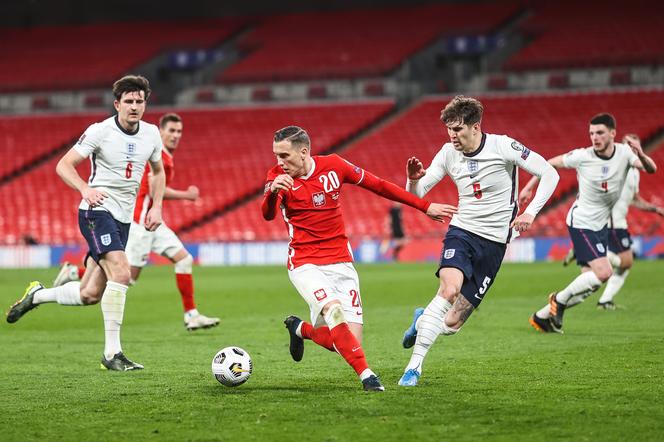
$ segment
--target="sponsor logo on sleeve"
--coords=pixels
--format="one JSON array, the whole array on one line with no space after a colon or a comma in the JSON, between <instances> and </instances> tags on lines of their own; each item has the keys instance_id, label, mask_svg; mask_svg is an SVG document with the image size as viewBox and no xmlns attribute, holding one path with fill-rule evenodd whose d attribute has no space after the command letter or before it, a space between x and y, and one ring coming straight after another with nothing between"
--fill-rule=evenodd
<instances>
[{"instance_id":1,"label":"sponsor logo on sleeve","mask_svg":"<svg viewBox=\"0 0 664 442\"><path fill-rule=\"evenodd\" d=\"M521 154L521 158L524 160L526 160L528 157L531 151L527 148L524 147L524 149L522 153Z\"/></svg>"}]
</instances>

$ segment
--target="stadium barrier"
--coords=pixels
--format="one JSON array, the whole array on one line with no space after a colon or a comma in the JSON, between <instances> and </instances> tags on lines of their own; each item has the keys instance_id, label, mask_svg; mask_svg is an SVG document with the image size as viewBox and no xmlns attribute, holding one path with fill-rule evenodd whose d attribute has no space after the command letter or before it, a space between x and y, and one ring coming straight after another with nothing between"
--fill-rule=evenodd
<instances>
[{"instance_id":1,"label":"stadium barrier","mask_svg":"<svg viewBox=\"0 0 664 442\"><path fill-rule=\"evenodd\" d=\"M286 241L275 242L235 242L187 244L187 248L199 265L208 266L273 265L285 265L288 246ZM81 263L87 251L84 246L59 246L38 245L34 246L0 246L0 268L42 268L60 265L62 262ZM520 238L513 241L508 247L504 262L525 262L562 260L571 245L568 238L542 238ZM389 240L364 239L351 242L356 263L383 263L393 261L393 242ZM407 242L400 252L399 259L403 262L438 262L442 242L430 239L414 239ZM635 236L633 248L637 257L644 259L664 258L664 236L641 237ZM153 254L150 258L151 264L169 264L167 259Z\"/></svg>"}]
</instances>

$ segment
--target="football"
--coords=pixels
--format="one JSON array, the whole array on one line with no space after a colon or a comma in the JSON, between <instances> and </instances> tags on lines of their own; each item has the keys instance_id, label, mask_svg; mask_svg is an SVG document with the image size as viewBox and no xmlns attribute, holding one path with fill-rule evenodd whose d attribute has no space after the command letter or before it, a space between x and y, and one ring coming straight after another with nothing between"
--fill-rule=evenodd
<instances>
[{"instance_id":1,"label":"football","mask_svg":"<svg viewBox=\"0 0 664 442\"><path fill-rule=\"evenodd\" d=\"M217 352L212 361L211 368L213 374L216 380L222 384L229 387L234 387L245 383L249 378L253 369L253 364L250 355L244 349L234 346L230 346L224 348Z\"/></svg>"}]
</instances>

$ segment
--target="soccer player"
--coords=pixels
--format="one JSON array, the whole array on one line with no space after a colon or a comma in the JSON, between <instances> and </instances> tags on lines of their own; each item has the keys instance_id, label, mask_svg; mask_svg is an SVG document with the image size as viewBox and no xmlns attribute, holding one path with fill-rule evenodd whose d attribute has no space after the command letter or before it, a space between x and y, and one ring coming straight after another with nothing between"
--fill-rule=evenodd
<instances>
[{"instance_id":1,"label":"soccer player","mask_svg":"<svg viewBox=\"0 0 664 442\"><path fill-rule=\"evenodd\" d=\"M639 195L639 186L640 174L638 169L631 167L628 172L620 197L613 207L608 222L608 249L607 256L613 268L613 273L608 280L597 305L598 309L615 310L617 305L613 302L614 297L622 287L633 264L634 259L631 236L627 224L627 215L630 205L640 210L652 212L664 217L664 208L649 202ZM622 144L632 145L636 143L640 144L640 140L637 134L629 134L622 138ZM584 300L583 295L577 295L568 301L566 308L576 305ZM574 257L574 249L572 248L568 256Z\"/></svg>"},{"instance_id":2,"label":"soccer player","mask_svg":"<svg viewBox=\"0 0 664 442\"><path fill-rule=\"evenodd\" d=\"M120 371L143 369L142 365L129 360L123 353L120 342L120 330L123 319L126 294L130 278L130 267L125 250L136 197L146 163L150 162L153 178L153 203L145 218L145 228L154 232L161 223L161 209L165 183L164 169L161 159L162 144L158 128L141 120L151 91L148 80L141 76L127 75L113 84L114 106L117 114L99 123L92 124L57 164L56 171L65 183L80 192L82 199L78 212L79 227L89 247L88 269L80 282L73 281L59 287L47 288L37 281L30 282L23 297L12 306L7 314L7 322L14 323L26 313L44 303L57 303L63 305L89 305L101 302L105 333L105 347L101 362L106 369ZM88 156L91 161L91 174L87 182L81 179L75 168Z\"/></svg>"},{"instance_id":3,"label":"soccer player","mask_svg":"<svg viewBox=\"0 0 664 442\"><path fill-rule=\"evenodd\" d=\"M213 327L219 324L219 318L206 316L199 313L194 300L194 287L192 273L193 259L175 233L164 222L154 231L150 231L145 228L145 217L152 205L151 180L150 173L143 175L139 191L126 249L129 262L131 266L131 285L138 279L142 269L147 263L150 252L154 252L166 257L175 265L176 282L183 304L185 329L190 330ZM174 175L174 163L173 156L179 145L183 132L183 123L180 115L169 113L162 116L159 121L160 136L163 143L162 160L165 169L166 183L164 199L196 201L200 193L196 186L191 185L185 190L178 190L168 186ZM81 268L65 262L53 285L58 286L72 280L78 280Z\"/></svg>"},{"instance_id":4,"label":"soccer player","mask_svg":"<svg viewBox=\"0 0 664 442\"><path fill-rule=\"evenodd\" d=\"M590 120L589 133L592 146L573 150L565 154L550 159L549 163L557 168L576 168L579 187L577 199L568 212L566 221L576 256L577 263L581 268L581 274L562 290L549 295L547 304L531 316L529 322L537 331L562 333L564 311L570 302L575 305L582 301L597 289L612 276L612 267L607 256L607 245L608 241L607 222L613 209L621 194L631 166L654 174L656 166L652 159L644 153L639 143L624 144L615 142L616 128L615 118L606 112L595 116ZM520 195L520 201L529 199L536 182L534 178L524 188Z\"/></svg>"},{"instance_id":5,"label":"soccer player","mask_svg":"<svg viewBox=\"0 0 664 442\"><path fill-rule=\"evenodd\" d=\"M288 126L277 131L274 136L273 149L278 164L267 172L264 197L262 203L262 213L265 220L273 220L280 208L290 237L287 266L291 282L310 307L311 324L290 315L285 321L290 337L290 353L295 361L301 361L304 349L303 339L309 339L329 350L338 352L357 373L366 391L383 391L384 387L368 365L361 345L363 316L358 276L352 264L353 259L345 228L340 206L341 186L346 183L360 186L388 199L401 202L424 212L433 219L441 222L455 212L455 207L427 202L408 193L394 184L381 179L336 155L312 156L309 134L298 126ZM354 215L363 216L360 209Z\"/></svg>"},{"instance_id":6,"label":"soccer player","mask_svg":"<svg viewBox=\"0 0 664 442\"><path fill-rule=\"evenodd\" d=\"M407 161L407 190L421 198L448 174L458 188L459 209L452 219L445 237L438 270L435 275L441 280L437 293L425 309L416 308L412 324L404 334L402 345L406 348L415 347L398 385L410 387L417 385L422 373L423 363L427 353L439 335L455 335L481 302L494 282L513 232L522 232L528 230L539 212L554 191L559 179L557 172L542 157L519 142L507 136L484 133L481 128L483 109L481 102L471 97L457 96L441 111L441 120L445 124L450 139L435 156L431 165L425 170L421 161L414 157ZM534 199L521 215L517 216L518 167L542 179Z\"/></svg>"}]
</instances>

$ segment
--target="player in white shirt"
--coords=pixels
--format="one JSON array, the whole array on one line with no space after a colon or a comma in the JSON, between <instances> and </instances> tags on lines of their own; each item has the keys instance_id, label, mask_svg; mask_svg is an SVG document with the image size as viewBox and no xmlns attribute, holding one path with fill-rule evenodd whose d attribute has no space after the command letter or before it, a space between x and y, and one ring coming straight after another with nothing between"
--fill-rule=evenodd
<instances>
[{"instance_id":1,"label":"player in white shirt","mask_svg":"<svg viewBox=\"0 0 664 442\"><path fill-rule=\"evenodd\" d=\"M627 175L622 191L618 200L612 208L608 223L608 249L607 256L613 268L613 273L607 282L604 290L597 304L599 309L610 310L616 310L616 305L613 301L614 297L622 287L633 264L634 258L632 247L632 241L627 222L627 215L630 206L646 211L654 212L664 217L664 208L659 207L647 201L639 195L640 171L635 168L630 168ZM629 145L641 143L637 134L629 134L624 137L621 143ZM568 300L566 308L576 305L585 299L581 294ZM571 253L573 258L574 253L572 248Z\"/></svg>"},{"instance_id":2,"label":"player in white shirt","mask_svg":"<svg viewBox=\"0 0 664 442\"><path fill-rule=\"evenodd\" d=\"M101 363L106 369L120 371L143 369L142 365L131 361L123 354L120 342L120 329L122 322L127 288L130 280L130 268L125 249L137 192L148 160L152 168L154 192L153 205L146 217L145 228L152 231L161 225L161 208L165 184L164 170L161 159L162 143L157 126L141 121L150 92L149 81L143 77L128 75L115 82L113 86L116 115L89 127L74 146L59 161L56 171L66 184L80 192L82 199L79 209L79 227L88 244L87 270L81 281L74 281L48 290L35 280L27 288L23 297L13 305L7 315L7 321L12 323L42 303L57 303L63 305L89 305L101 302L105 328L105 348ZM91 175L86 183L74 168L88 156L91 162Z\"/></svg>"},{"instance_id":3,"label":"player in white shirt","mask_svg":"<svg viewBox=\"0 0 664 442\"><path fill-rule=\"evenodd\" d=\"M507 244L513 236L513 230L520 232L528 230L536 216L554 191L559 178L557 172L539 155L508 136L487 134L481 131L482 105L477 99L457 96L442 110L441 119L446 126L451 142L445 144L426 170L417 158L411 157L407 162L408 190L421 198L448 174L457 186L459 198L458 212L453 216L445 238L438 271L440 286L436 295L425 309L416 309L412 325L404 332L403 347L408 348L414 346L411 358L398 385L415 386L420 378L424 359L429 349L440 334L451 335L456 334L484 297L494 281L502 262ZM542 179L532 203L517 218L518 167Z\"/></svg>"},{"instance_id":4,"label":"player in white shirt","mask_svg":"<svg viewBox=\"0 0 664 442\"><path fill-rule=\"evenodd\" d=\"M582 273L561 291L550 293L547 304L528 319L530 323L537 331L562 333L562 320L565 309L570 300L574 298L573 304L580 302L596 290L612 276L612 269L607 254L608 237L607 224L612 209L620 197L629 170L632 166L653 174L656 170L656 165L642 150L640 144L632 144L628 145L614 142L616 131L616 124L613 115L603 113L595 116L590 120L589 134L592 143L591 147L572 150L566 154L557 156L548 161L556 168L576 168L579 187L577 199L570 209L567 216L567 225L574 248L578 264L582 267ZM536 183L536 179L532 179L521 192L520 201L528 200Z\"/></svg>"}]
</instances>

